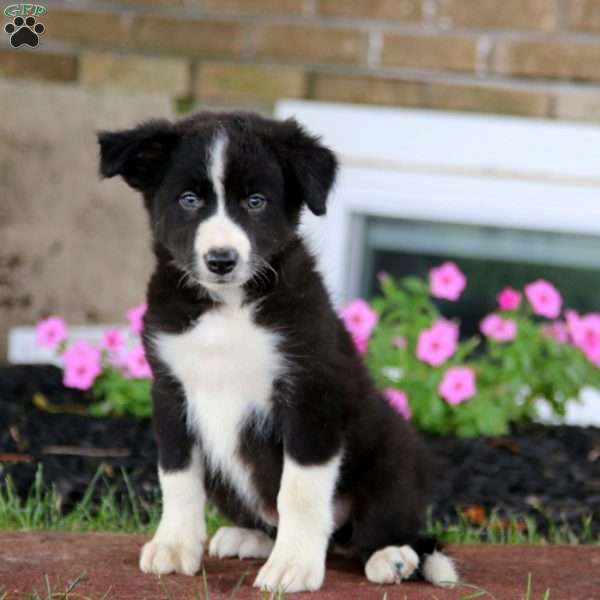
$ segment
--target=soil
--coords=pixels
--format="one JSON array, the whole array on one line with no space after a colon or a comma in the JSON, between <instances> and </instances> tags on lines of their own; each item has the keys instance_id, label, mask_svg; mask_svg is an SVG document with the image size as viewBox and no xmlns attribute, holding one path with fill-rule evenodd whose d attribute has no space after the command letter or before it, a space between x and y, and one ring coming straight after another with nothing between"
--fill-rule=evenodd
<instances>
[{"instance_id":1,"label":"soil","mask_svg":"<svg viewBox=\"0 0 600 600\"><path fill-rule=\"evenodd\" d=\"M600 535L600 429L565 426L546 426L530 424L499 438L460 439L451 437L425 438L437 457L438 471L432 502L433 518L456 522L457 511L478 524L494 509L500 517L530 516L543 534L556 523L566 522L576 535L582 532L584 517L591 516L591 533L596 540ZM10 473L21 496L25 496L31 487L39 464L43 465L44 479L55 486L63 510L67 511L81 497L101 465L106 481L115 483L125 492L121 469L125 469L136 492L146 498L154 498L157 492L156 451L150 421L129 419L98 419L84 415L40 410L33 402L34 394L42 394L54 406L67 410L87 404L85 393L62 387L60 371L52 366L0 366L0 482Z\"/></svg>"},{"instance_id":2,"label":"soil","mask_svg":"<svg viewBox=\"0 0 600 600\"><path fill-rule=\"evenodd\" d=\"M8 592L7 600L14 600L36 590L46 597L46 579L54 592L64 591L74 580L83 577L74 590L78 598L117 600L186 600L205 598L220 600L231 598L238 600L258 600L270 597L252 588L251 584L260 566L260 561L205 558L204 564L208 593L204 593L203 576L189 577L175 575L159 578L141 573L137 566L139 550L146 538L119 534L79 534L0 532L0 593ZM337 559L328 561L325 584L320 592L309 594L285 594L286 600L301 598L320 600L453 600L480 597L500 600L539 599L550 589L549 598L560 600L600 600L600 548L592 546L497 546L489 544L448 547L448 551L456 560L463 584L452 590L437 588L420 581L407 581L395 586L379 586L368 583L357 563ZM532 581L531 596L526 596L528 576ZM487 592L478 594L476 587Z\"/></svg>"}]
</instances>

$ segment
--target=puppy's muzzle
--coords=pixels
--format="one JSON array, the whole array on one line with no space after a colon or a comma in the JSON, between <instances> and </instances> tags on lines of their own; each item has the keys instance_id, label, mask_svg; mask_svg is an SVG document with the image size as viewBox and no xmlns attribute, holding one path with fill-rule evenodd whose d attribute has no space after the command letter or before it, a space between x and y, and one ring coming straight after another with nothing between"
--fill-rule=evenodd
<instances>
[{"instance_id":1,"label":"puppy's muzzle","mask_svg":"<svg viewBox=\"0 0 600 600\"><path fill-rule=\"evenodd\" d=\"M237 265L239 260L239 254L234 248L217 248L209 251L204 256L205 263L209 271L217 275L223 276L233 271Z\"/></svg>"}]
</instances>

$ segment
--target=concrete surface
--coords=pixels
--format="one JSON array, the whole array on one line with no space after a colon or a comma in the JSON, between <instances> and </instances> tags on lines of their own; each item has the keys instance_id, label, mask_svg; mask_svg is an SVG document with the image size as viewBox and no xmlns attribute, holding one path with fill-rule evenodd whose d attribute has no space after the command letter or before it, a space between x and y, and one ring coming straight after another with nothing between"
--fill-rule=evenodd
<instances>
[{"instance_id":1,"label":"concrete surface","mask_svg":"<svg viewBox=\"0 0 600 600\"><path fill-rule=\"evenodd\" d=\"M49 314L63 314L76 324L125 322L125 309L142 301L151 262L146 218L140 198L120 180L101 181L98 175L98 151L94 133L97 129L127 127L150 117L173 116L172 101L166 94L84 89L69 85L0 80L0 95L3 112L0 129L0 361L6 354L6 332L13 325L28 325Z\"/></svg>"}]
</instances>

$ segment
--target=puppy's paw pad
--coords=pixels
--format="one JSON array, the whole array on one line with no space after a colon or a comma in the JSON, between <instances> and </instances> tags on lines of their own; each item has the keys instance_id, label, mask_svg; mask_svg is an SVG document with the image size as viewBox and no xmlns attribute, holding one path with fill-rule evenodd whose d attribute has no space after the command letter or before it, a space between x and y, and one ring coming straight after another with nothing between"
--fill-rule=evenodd
<instances>
[{"instance_id":1,"label":"puppy's paw pad","mask_svg":"<svg viewBox=\"0 0 600 600\"><path fill-rule=\"evenodd\" d=\"M140 558L140 568L143 572L161 575L172 573L179 573L187 575L195 575L200 569L203 548L201 543L196 547L189 546L176 542L167 542L154 539L143 546Z\"/></svg>"},{"instance_id":2,"label":"puppy's paw pad","mask_svg":"<svg viewBox=\"0 0 600 600\"><path fill-rule=\"evenodd\" d=\"M272 550L274 541L261 531L235 527L221 527L211 540L209 547L209 555L221 558L227 557L252 558L267 558Z\"/></svg>"},{"instance_id":3,"label":"puppy's paw pad","mask_svg":"<svg viewBox=\"0 0 600 600\"><path fill-rule=\"evenodd\" d=\"M400 547L394 546L389 546L374 553L370 557L365 566L365 572L367 579L373 583L380 584L390 584L399 583L403 580L409 578L419 566L419 558L415 551L409 546L405 545Z\"/></svg>"},{"instance_id":4,"label":"puppy's paw pad","mask_svg":"<svg viewBox=\"0 0 600 600\"><path fill-rule=\"evenodd\" d=\"M434 585L442 587L453 587L458 583L459 579L457 571L453 560L440 552L435 552L425 558L422 571L425 579Z\"/></svg>"},{"instance_id":5,"label":"puppy's paw pad","mask_svg":"<svg viewBox=\"0 0 600 600\"><path fill-rule=\"evenodd\" d=\"M303 560L297 557L280 558L272 555L260 571L253 585L257 588L273 592L278 591L283 591L287 593L293 593L307 591L316 591L320 589L323 583L325 574L325 561Z\"/></svg>"}]
</instances>

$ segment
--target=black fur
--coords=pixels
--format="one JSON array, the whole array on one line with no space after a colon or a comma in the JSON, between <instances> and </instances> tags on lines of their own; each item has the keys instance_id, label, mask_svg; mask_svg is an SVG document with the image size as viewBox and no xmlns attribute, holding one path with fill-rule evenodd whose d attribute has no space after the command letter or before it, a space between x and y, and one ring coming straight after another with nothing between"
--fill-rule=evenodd
<instances>
[{"instance_id":1,"label":"black fur","mask_svg":"<svg viewBox=\"0 0 600 600\"><path fill-rule=\"evenodd\" d=\"M239 450L252 476L265 507L275 512L284 450L303 465L321 464L344 448L344 459L337 494L352 499L351 520L334 535L335 540L353 548L363 560L384 546L411 544L421 553L434 551L435 541L418 538L423 524L430 469L428 455L404 421L379 393L331 303L313 259L296 232L303 205L319 216L326 212L326 201L336 175L337 163L334 154L292 120L280 122L245 113L200 113L176 124L157 120L127 131L100 134L101 172L104 176L122 175L128 183L143 193L152 226L156 267L148 288L144 338L155 377L153 387L154 419L161 467L170 471L183 468L189 463L192 440L184 422L184 394L153 352L149 340L154 332L183 332L219 303L199 285L182 284L193 265L192 248L195 226L214 211L215 195L206 172L206 151L218 127L226 132L229 139L225 183L228 213L251 238L253 253L272 266L259 277L250 280L244 285L246 303L260 300L255 319L259 326L285 332L281 349L291 366L285 380L274 381L270 427L257 432L250 418L239 439ZM243 526L270 528L245 508L217 474L208 472L206 481L209 497L232 519ZM240 200L257 190L271 198L268 210L253 220L240 207ZM194 189L208 201L193 217L182 213L174 199L184 190Z\"/></svg>"}]
</instances>

